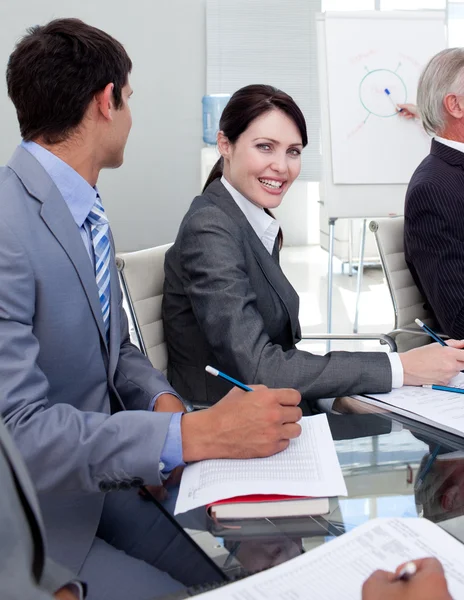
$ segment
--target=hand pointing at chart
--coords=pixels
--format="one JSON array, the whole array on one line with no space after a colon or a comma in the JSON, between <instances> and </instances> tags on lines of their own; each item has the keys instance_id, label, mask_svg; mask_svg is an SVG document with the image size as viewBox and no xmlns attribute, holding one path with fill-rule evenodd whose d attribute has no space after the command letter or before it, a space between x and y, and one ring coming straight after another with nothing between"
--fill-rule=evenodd
<instances>
[{"instance_id":1,"label":"hand pointing at chart","mask_svg":"<svg viewBox=\"0 0 464 600\"><path fill-rule=\"evenodd\" d=\"M391 103L393 107L397 112L399 116L409 119L419 118L418 109L415 104L409 103L397 104L392 97L391 92L389 88L385 88L384 92L388 98Z\"/></svg>"},{"instance_id":2,"label":"hand pointing at chart","mask_svg":"<svg viewBox=\"0 0 464 600\"><path fill-rule=\"evenodd\" d=\"M418 108L415 104L409 103L404 104L397 104L398 115L406 119L410 119L419 118Z\"/></svg>"}]
</instances>

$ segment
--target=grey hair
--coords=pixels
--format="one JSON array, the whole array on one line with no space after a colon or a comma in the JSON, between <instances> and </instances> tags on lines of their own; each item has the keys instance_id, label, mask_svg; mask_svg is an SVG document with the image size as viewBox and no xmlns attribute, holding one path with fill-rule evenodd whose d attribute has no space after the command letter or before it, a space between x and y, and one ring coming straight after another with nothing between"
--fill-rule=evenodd
<instances>
[{"instance_id":1,"label":"grey hair","mask_svg":"<svg viewBox=\"0 0 464 600\"><path fill-rule=\"evenodd\" d=\"M431 135L440 135L446 125L446 111L444 105L444 100L447 94L464 94L464 48L450 48L442 51L435 55L426 66L421 75L418 84L417 105L424 129Z\"/></svg>"}]
</instances>

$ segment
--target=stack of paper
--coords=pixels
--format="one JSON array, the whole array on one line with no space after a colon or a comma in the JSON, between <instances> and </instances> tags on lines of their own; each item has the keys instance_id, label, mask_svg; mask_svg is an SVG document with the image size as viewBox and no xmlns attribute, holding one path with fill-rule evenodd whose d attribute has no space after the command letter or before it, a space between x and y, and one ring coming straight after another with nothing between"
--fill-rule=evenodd
<instances>
[{"instance_id":1,"label":"stack of paper","mask_svg":"<svg viewBox=\"0 0 464 600\"><path fill-rule=\"evenodd\" d=\"M325 497L343 495L347 495L347 491L328 424L326 414L310 417L304 417L300 422L302 433L300 437L292 441L287 449L280 453L267 458L240 460L227 459L202 461L186 467L183 474L176 506L175 515L222 499L251 494L282 494L296 496Z\"/></svg>"},{"instance_id":2,"label":"stack of paper","mask_svg":"<svg viewBox=\"0 0 464 600\"><path fill-rule=\"evenodd\" d=\"M404 386L386 394L355 396L358 400L377 406L387 408L391 411L460 436L464 436L464 394L454 393L427 388L408 386ZM464 388L464 374L461 373L452 380L449 385L453 387Z\"/></svg>"}]
</instances>

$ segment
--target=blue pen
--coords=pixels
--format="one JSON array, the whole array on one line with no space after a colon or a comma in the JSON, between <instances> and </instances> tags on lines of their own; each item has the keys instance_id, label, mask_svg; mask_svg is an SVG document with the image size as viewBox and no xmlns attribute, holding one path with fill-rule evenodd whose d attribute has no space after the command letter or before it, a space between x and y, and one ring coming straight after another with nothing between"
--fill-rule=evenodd
<instances>
[{"instance_id":1,"label":"blue pen","mask_svg":"<svg viewBox=\"0 0 464 600\"><path fill-rule=\"evenodd\" d=\"M254 391L248 386L231 377L220 371L208 365L204 368L209 374L220 377L232 383L243 390L249 392Z\"/></svg>"},{"instance_id":2,"label":"blue pen","mask_svg":"<svg viewBox=\"0 0 464 600\"><path fill-rule=\"evenodd\" d=\"M421 486L426 476L431 469L434 462L440 450L440 445L437 445L434 450L430 455L424 468L419 475L415 486L415 490L418 490Z\"/></svg>"},{"instance_id":3,"label":"blue pen","mask_svg":"<svg viewBox=\"0 0 464 600\"><path fill-rule=\"evenodd\" d=\"M464 394L464 389L460 388L431 384L433 385L422 385L423 388L427 388L436 390L457 393Z\"/></svg>"},{"instance_id":4,"label":"blue pen","mask_svg":"<svg viewBox=\"0 0 464 600\"><path fill-rule=\"evenodd\" d=\"M402 112L403 110L402 108L400 109L399 110L393 101L393 100L391 97L391 93L388 88L385 88L384 91L389 98L392 104L397 112Z\"/></svg>"},{"instance_id":5,"label":"blue pen","mask_svg":"<svg viewBox=\"0 0 464 600\"><path fill-rule=\"evenodd\" d=\"M433 339L437 342L442 346L447 346L447 345L443 339L441 338L430 328L419 319L415 319L415 323L425 332Z\"/></svg>"}]
</instances>

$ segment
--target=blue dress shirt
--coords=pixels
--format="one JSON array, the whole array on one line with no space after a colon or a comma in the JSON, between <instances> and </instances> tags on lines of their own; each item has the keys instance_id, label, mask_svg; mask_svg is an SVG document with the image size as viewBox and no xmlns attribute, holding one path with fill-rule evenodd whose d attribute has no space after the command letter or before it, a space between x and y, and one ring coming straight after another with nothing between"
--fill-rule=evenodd
<instances>
[{"instance_id":1,"label":"blue dress shirt","mask_svg":"<svg viewBox=\"0 0 464 600\"><path fill-rule=\"evenodd\" d=\"M22 141L21 146L35 157L53 181L63 198L71 213L93 266L94 266L94 256L89 223L86 219L95 202L98 192L96 188L92 186L70 166L55 155L36 143ZM182 413L176 413L172 415L165 443L161 455L161 461L164 465L162 472L167 473L179 465L183 465L182 454L181 428L180 424ZM150 403L148 410L153 410L157 398L164 393L173 393L167 390L165 392L161 392L154 397Z\"/></svg>"}]
</instances>

